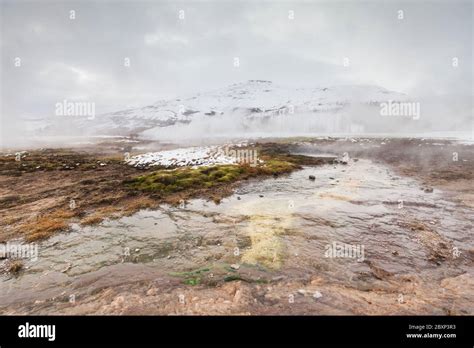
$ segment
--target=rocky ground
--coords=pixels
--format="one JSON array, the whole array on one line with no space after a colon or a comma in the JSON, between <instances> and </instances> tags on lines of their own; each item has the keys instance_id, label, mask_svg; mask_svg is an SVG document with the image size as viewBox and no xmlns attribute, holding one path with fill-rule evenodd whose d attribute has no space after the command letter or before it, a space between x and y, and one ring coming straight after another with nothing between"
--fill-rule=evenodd
<instances>
[{"instance_id":1,"label":"rocky ground","mask_svg":"<svg viewBox=\"0 0 474 348\"><path fill-rule=\"evenodd\" d=\"M329 156L326 162L307 162L303 165L330 163L334 157L347 153L350 164L337 163L318 173L306 169L287 178L278 178L259 193L259 178L250 182L238 181L192 195L212 200L217 196L224 201L223 205L168 214L177 226L188 226L188 235L170 239L174 245L153 262L140 262L140 247L136 257L77 273L72 259L56 273L53 265L40 275L19 269L2 277L4 294L0 299L1 312L8 314L268 314L416 314L459 315L474 313L474 251L471 238L474 201L474 147L448 141L412 139L295 139L277 143L273 140L265 149L267 155L284 152ZM68 224L73 221L86 225L97 223L105 217L129 215L142 208L156 208L167 200L150 193L126 189L123 183L132 178L152 172L149 168L138 169L125 164L119 154L106 145L81 153L81 149L29 151L20 162L11 156L2 156L0 212L2 224L1 241L23 236L34 241L44 240L45 258L50 249L53 260L55 251L64 241L64 253L68 253L68 244L78 245L73 254L87 252L77 244L91 236L77 234L72 241L68 239ZM368 254L365 261L347 264L322 258L320 252L335 235L350 242L363 240ZM397 187L405 189L405 210L398 210ZM235 237L243 254L232 254ZM167 199L176 203L184 196L171 194ZM288 214L288 201L297 207ZM70 210L71 196L78 205ZM154 224L164 224L161 214ZM312 181L321 188L312 192ZM35 287L25 286L36 280L40 278ZM460 249L460 256L453 253L455 246ZM314 180L308 179L307 173L313 173Z\"/></svg>"},{"instance_id":2,"label":"rocky ground","mask_svg":"<svg viewBox=\"0 0 474 348\"><path fill-rule=\"evenodd\" d=\"M262 163L255 168L249 165L238 166L243 169L237 176L225 181L220 178L197 178L193 185L177 186L166 185L169 191L151 189L144 183L157 184L161 182L151 182L145 176L154 172L159 180L161 173L169 173L163 169L182 167L181 162L175 160L181 155L184 161L189 156L194 163L199 154L208 154L209 147L204 152L171 150L151 154L160 158L166 157L166 165L158 161L142 162L140 155L134 156L133 149L118 148L106 142L93 147L68 149L43 149L27 151L14 151L0 154L0 225L1 229L0 242L19 237L31 242L47 238L56 233L66 230L71 222L77 222L84 226L96 224L107 218L115 218L129 215L141 209L157 207L161 203L177 204L193 197L204 197L217 202L222 198L232 193L232 189L243 180L258 176L277 175L297 169L299 165L307 163L324 163L325 159L300 158L287 156L288 145L266 144L260 146L259 151L273 161ZM231 168L232 157L221 154L209 161L207 157L202 159L200 165L218 166L224 164L229 164L225 169ZM193 170L182 170L173 172L167 176L171 177L178 173L185 174L184 180L193 179ZM212 185L202 186L204 180L216 182ZM139 181L140 176L147 180ZM135 162L140 159L140 166Z\"/></svg>"}]
</instances>

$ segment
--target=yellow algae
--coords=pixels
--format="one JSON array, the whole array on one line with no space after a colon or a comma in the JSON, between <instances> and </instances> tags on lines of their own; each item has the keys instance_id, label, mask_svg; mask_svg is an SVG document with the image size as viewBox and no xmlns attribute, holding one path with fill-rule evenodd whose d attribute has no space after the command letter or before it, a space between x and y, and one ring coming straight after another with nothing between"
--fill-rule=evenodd
<instances>
[{"instance_id":1,"label":"yellow algae","mask_svg":"<svg viewBox=\"0 0 474 348\"><path fill-rule=\"evenodd\" d=\"M293 216L293 209L287 200L283 199L279 200L270 200L263 199L256 202L244 203L235 207L239 213L250 216L249 222L244 231L250 237L251 243L250 247L242 253L241 262L249 264L260 265L273 269L278 269L282 267L284 263L286 246L281 236L292 224Z\"/></svg>"},{"instance_id":2,"label":"yellow algae","mask_svg":"<svg viewBox=\"0 0 474 348\"><path fill-rule=\"evenodd\" d=\"M249 249L244 252L241 259L243 263L254 264L260 264L268 268L277 269L281 268L284 261L284 244L279 235L281 230L281 226L275 226L275 221L264 217L262 222L259 218L252 218L248 227L248 234L251 240L251 245Z\"/></svg>"}]
</instances>

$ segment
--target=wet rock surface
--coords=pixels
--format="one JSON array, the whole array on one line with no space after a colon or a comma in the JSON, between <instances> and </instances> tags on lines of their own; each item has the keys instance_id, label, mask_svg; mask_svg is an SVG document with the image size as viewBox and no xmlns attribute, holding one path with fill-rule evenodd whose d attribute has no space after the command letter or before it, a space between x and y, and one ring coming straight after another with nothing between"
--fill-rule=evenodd
<instances>
[{"instance_id":1,"label":"wet rock surface","mask_svg":"<svg viewBox=\"0 0 474 348\"><path fill-rule=\"evenodd\" d=\"M426 186L418 179L401 175L386 165L372 161L359 154L356 161L348 159L346 164L306 167L289 175L249 182L218 205L202 200L192 200L184 207L163 206L158 209L141 211L132 216L105 222L99 226L82 228L75 226L71 232L54 236L39 245L40 256L36 262L25 262L25 269L17 276L3 275L0 284L0 311L4 314L321 314L411 314L460 315L474 314L474 242L472 238L473 208L432 184ZM421 188L435 187L429 195ZM307 180L311 174L316 180Z\"/></svg>"}]
</instances>

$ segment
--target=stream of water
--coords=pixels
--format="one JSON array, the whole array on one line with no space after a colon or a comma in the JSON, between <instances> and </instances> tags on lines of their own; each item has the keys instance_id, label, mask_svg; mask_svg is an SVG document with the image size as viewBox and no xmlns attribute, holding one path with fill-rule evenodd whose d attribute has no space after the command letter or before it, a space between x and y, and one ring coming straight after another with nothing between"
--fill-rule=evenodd
<instances>
[{"instance_id":1,"label":"stream of water","mask_svg":"<svg viewBox=\"0 0 474 348\"><path fill-rule=\"evenodd\" d=\"M163 206L156 210L143 210L129 217L106 221L98 226L82 228L73 224L71 231L57 235L40 244L38 261L26 261L26 270L16 277L3 275L0 284L0 311L8 313L10 308L23 308L27 313L37 302L66 295L73 291L80 294L92 291L91 283L101 290L135 278L140 281L200 268L236 264L262 272L272 278L283 276L287 279L300 278L310 274L319 274L334 283L362 289L383 278L383 274L404 274L415 273L428 283L472 271L472 261L456 257L456 251L462 253L473 248L474 244L470 235L474 218L471 210L444 199L441 191L424 192L419 183L414 180L397 176L386 167L362 159L345 165L327 165L305 168L289 175L246 183L218 205L198 199L190 201L183 207ZM102 276L89 281L87 276L99 271ZM57 302L52 301L46 304L53 313ZM349 249L338 255L336 249L341 245ZM410 228L416 223L424 225L423 229ZM133 268L124 266L134 264Z\"/></svg>"}]
</instances>

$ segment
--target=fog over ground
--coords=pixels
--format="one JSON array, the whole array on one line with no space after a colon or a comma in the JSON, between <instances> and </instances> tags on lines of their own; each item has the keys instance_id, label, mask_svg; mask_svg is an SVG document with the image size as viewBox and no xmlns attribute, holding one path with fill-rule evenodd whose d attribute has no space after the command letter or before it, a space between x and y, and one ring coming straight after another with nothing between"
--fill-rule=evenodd
<instances>
[{"instance_id":1,"label":"fog over ground","mask_svg":"<svg viewBox=\"0 0 474 348\"><path fill-rule=\"evenodd\" d=\"M472 1L283 1L41 1L1 0L1 130L4 143L21 136L27 125L22 121L55 116L55 104L64 100L94 102L97 114L153 104L158 100L178 97L225 87L231 84L253 79L270 80L281 85L297 88L351 84L376 85L411 96L415 100L430 100L431 123L449 119L457 130L472 131L473 64L472 49ZM239 67L233 66L238 57Z\"/></svg>"}]
</instances>

